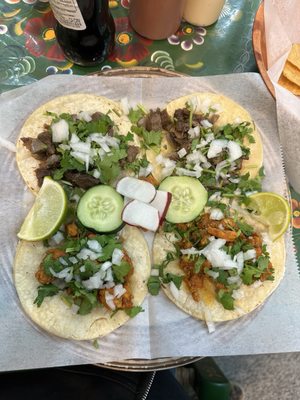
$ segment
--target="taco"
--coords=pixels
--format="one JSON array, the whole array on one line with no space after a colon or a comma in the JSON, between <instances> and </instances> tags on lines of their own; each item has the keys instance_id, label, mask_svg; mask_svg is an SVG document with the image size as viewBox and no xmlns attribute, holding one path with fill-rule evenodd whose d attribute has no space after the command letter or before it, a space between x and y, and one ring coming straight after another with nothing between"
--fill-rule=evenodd
<instances>
[{"instance_id":1,"label":"taco","mask_svg":"<svg viewBox=\"0 0 300 400\"><path fill-rule=\"evenodd\" d=\"M164 132L164 136L161 142L159 155L150 149L146 154L153 167L152 175L160 182L167 176L174 175L183 175L196 177L203 183L214 175L217 181L233 179L237 179L242 175L247 175L251 179L256 177L262 165L263 157L262 141L249 113L241 106L232 100L222 95L213 93L195 93L171 101L163 112L159 110L152 112L152 121L160 121L160 125Z\"/></svg>"},{"instance_id":2,"label":"taco","mask_svg":"<svg viewBox=\"0 0 300 400\"><path fill-rule=\"evenodd\" d=\"M194 317L207 322L220 322L235 319L249 313L264 302L267 298L276 288L283 277L285 268L285 253L284 238L279 239L275 242L270 241L263 225L250 218L245 222L241 216L237 214L228 215L219 210L210 209L188 224L165 224L160 233L156 235L153 247L154 264L159 268L162 287L167 297L181 309Z\"/></svg>"},{"instance_id":3,"label":"taco","mask_svg":"<svg viewBox=\"0 0 300 400\"><path fill-rule=\"evenodd\" d=\"M19 170L29 188L36 193L39 189L45 176L51 176L56 180L65 180L75 186L86 189L100 183L111 184L126 169L134 169L138 168L137 158L139 154L138 138L129 133L131 126L130 122L123 112L119 104L107 98L89 94L77 93L56 98L43 105L33 112L25 122L21 130L17 143L17 152L16 157Z\"/></svg>"},{"instance_id":4,"label":"taco","mask_svg":"<svg viewBox=\"0 0 300 400\"><path fill-rule=\"evenodd\" d=\"M82 340L93 339L108 334L123 324L142 310L141 304L147 293L147 287L146 282L150 273L150 257L145 239L137 228L126 226L119 236L109 235L100 235L80 230L74 222L65 226L64 231L58 231L50 241L51 246L47 247L41 242L27 242L21 241L18 246L14 266L14 282L22 306L26 314L40 327L52 334L69 339Z\"/></svg>"}]
</instances>

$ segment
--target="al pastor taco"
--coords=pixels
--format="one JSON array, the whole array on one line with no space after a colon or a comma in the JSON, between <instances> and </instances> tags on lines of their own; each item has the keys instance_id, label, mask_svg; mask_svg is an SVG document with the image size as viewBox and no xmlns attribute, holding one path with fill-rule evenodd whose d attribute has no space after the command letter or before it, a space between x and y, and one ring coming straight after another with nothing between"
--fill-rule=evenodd
<instances>
[{"instance_id":1,"label":"al pastor taco","mask_svg":"<svg viewBox=\"0 0 300 400\"><path fill-rule=\"evenodd\" d=\"M142 310L141 305L147 293L147 282L150 272L150 257L145 239L137 228L127 226L122 230L120 235L103 235L92 233L78 226L74 222L64 226L64 230L58 231L49 242L49 247L41 242L29 242L21 241L18 246L14 266L14 282L22 306L26 314L40 327L52 334L69 339L82 340L93 339L107 334L116 329Z\"/></svg>"},{"instance_id":2,"label":"al pastor taco","mask_svg":"<svg viewBox=\"0 0 300 400\"><path fill-rule=\"evenodd\" d=\"M274 243L270 240L262 225L247 219L247 224L239 214L228 215L227 211L213 210L204 212L192 222L184 224L175 224L165 223L160 232L156 235L153 248L154 263L159 272L159 277L150 278L150 288L154 279L159 280L166 295L182 310L196 318L210 322L219 322L236 319L250 312L263 303L276 288L283 277L285 268L285 249L283 236Z\"/></svg>"},{"instance_id":3,"label":"al pastor taco","mask_svg":"<svg viewBox=\"0 0 300 400\"><path fill-rule=\"evenodd\" d=\"M230 183L237 183L241 176L251 180L256 178L262 165L263 157L262 141L249 113L241 106L225 96L213 93L195 93L171 101L164 110L151 111L146 120L149 130L161 129L164 137L161 141L159 154L151 150L147 150L147 157L153 167L152 175L160 182L166 177L172 175L179 175L197 177L205 187L211 186L215 187Z\"/></svg>"},{"instance_id":4,"label":"al pastor taco","mask_svg":"<svg viewBox=\"0 0 300 400\"><path fill-rule=\"evenodd\" d=\"M112 184L119 175L125 170L135 172L139 167L138 157L139 153L138 139L130 131L131 125L129 120L124 114L120 105L113 101L104 97L89 94L77 93L56 98L43 105L33 112L25 122L21 130L17 143L17 165L26 183L35 194L39 189L45 176L51 176L56 180L66 180L74 186L87 189L100 183Z\"/></svg>"}]
</instances>

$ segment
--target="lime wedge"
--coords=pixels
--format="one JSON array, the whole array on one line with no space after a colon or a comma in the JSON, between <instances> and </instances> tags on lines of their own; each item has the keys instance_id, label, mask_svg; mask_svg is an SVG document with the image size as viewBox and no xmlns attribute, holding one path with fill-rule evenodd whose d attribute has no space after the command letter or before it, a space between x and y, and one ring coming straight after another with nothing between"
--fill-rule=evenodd
<instances>
[{"instance_id":1,"label":"lime wedge","mask_svg":"<svg viewBox=\"0 0 300 400\"><path fill-rule=\"evenodd\" d=\"M31 209L25 219L18 234L18 238L29 241L36 241L45 239L51 236L59 227L62 223L66 214L67 208L67 197L64 190L61 185L49 177L45 177L41 188Z\"/></svg>"},{"instance_id":2,"label":"lime wedge","mask_svg":"<svg viewBox=\"0 0 300 400\"><path fill-rule=\"evenodd\" d=\"M269 192L261 192L249 196L251 200L250 204L250 208L257 212L258 216L261 216L264 221L268 226L268 231L271 239L274 241L283 235L287 229L289 225L291 217L291 209L289 204L286 199L279 195L275 193Z\"/></svg>"}]
</instances>

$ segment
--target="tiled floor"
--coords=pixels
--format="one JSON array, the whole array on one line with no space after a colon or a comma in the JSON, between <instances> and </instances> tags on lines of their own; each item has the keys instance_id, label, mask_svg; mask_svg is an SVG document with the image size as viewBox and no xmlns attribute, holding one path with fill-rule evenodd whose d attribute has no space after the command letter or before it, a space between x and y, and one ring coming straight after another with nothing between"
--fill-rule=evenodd
<instances>
[{"instance_id":1,"label":"tiled floor","mask_svg":"<svg viewBox=\"0 0 300 400\"><path fill-rule=\"evenodd\" d=\"M248 356L224 357L215 357L214 359L223 372L230 381L238 383L243 389L244 395L243 400L300 400L300 353L290 353L286 354L280 354Z\"/></svg>"}]
</instances>

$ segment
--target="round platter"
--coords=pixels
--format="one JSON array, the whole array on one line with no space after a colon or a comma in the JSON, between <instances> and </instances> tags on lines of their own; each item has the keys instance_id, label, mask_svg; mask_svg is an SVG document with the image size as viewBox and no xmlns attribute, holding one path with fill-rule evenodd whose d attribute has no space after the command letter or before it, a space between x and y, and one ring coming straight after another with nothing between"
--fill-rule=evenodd
<instances>
[{"instance_id":1,"label":"round platter","mask_svg":"<svg viewBox=\"0 0 300 400\"><path fill-rule=\"evenodd\" d=\"M166 77L181 77L186 76L185 74L165 69L152 67L144 67L140 67L124 68L108 69L101 71L93 73L92 75L105 76L122 76L140 78Z\"/></svg>"},{"instance_id":2,"label":"round platter","mask_svg":"<svg viewBox=\"0 0 300 400\"><path fill-rule=\"evenodd\" d=\"M152 371L173 368L185 365L197 361L203 357L187 357L175 358L171 358L158 358L149 360L147 359L136 359L96 364L96 366L115 370L124 371L140 372L141 371ZM184 74L159 68L147 67L132 67L134 68L114 69L110 69L94 73L92 74L94 75L111 77L109 76L123 76L137 78L173 77L181 77L185 76Z\"/></svg>"},{"instance_id":3,"label":"round platter","mask_svg":"<svg viewBox=\"0 0 300 400\"><path fill-rule=\"evenodd\" d=\"M256 14L254 21L252 35L252 39L254 54L260 74L272 96L275 97L275 93L273 85L267 73L267 59L266 42L265 35L264 12L264 3L262 2L259 7Z\"/></svg>"}]
</instances>

